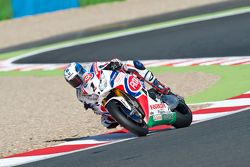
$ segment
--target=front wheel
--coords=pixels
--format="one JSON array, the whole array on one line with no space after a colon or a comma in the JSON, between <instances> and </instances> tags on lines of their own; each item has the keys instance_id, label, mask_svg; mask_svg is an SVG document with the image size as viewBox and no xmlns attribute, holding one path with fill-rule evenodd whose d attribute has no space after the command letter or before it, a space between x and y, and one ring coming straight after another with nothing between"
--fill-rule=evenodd
<instances>
[{"instance_id":1,"label":"front wheel","mask_svg":"<svg viewBox=\"0 0 250 167\"><path fill-rule=\"evenodd\" d=\"M146 136L148 133L148 127L144 120L141 120L141 123L136 122L131 119L124 111L124 110L128 110L117 100L111 100L106 104L106 108L108 111L117 122L122 126L131 132L138 136Z\"/></svg>"},{"instance_id":2,"label":"front wheel","mask_svg":"<svg viewBox=\"0 0 250 167\"><path fill-rule=\"evenodd\" d=\"M173 111L176 112L176 122L172 125L176 128L182 128L190 126L192 122L192 113L190 109L185 103L186 102L180 101L179 102L179 103L175 110Z\"/></svg>"}]
</instances>

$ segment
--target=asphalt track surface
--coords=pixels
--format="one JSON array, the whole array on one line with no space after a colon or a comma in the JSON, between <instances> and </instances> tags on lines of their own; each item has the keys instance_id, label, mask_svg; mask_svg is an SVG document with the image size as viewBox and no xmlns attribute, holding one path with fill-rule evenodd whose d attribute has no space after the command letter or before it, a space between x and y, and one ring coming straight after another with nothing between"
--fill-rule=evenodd
<instances>
[{"instance_id":1,"label":"asphalt track surface","mask_svg":"<svg viewBox=\"0 0 250 167\"><path fill-rule=\"evenodd\" d=\"M111 145L76 153L23 165L23 167L95 167L143 167L161 166L180 167L186 166L195 167L213 167L217 166L224 167L249 167L250 163L249 159L250 155L249 145L250 139L250 110L248 110L243 112L209 121L193 125L189 128L170 130L154 134L154 135Z\"/></svg>"},{"instance_id":2,"label":"asphalt track surface","mask_svg":"<svg viewBox=\"0 0 250 167\"><path fill-rule=\"evenodd\" d=\"M195 23L174 27L137 34L93 43L65 48L39 54L19 60L15 63L68 63L74 61L83 62L102 61L106 61L116 57L122 60L133 59L169 59L184 58L230 56L245 56L250 54L250 13L239 15Z\"/></svg>"},{"instance_id":3,"label":"asphalt track surface","mask_svg":"<svg viewBox=\"0 0 250 167\"><path fill-rule=\"evenodd\" d=\"M66 167L70 166L75 167L139 167L166 166L177 167L181 166L204 167L218 166L223 167L233 167L237 166L246 167L250 167L250 120L250 109L240 113L196 124L188 128L163 131L147 137L138 138L133 140L84 151L40 161L22 165L24 167ZM107 60L116 56L122 59L134 58L135 55L139 59L183 58L192 57L236 56L249 55L250 51L250 14L243 14L241 15L181 26L145 33L84 45L59 50L21 60L18 62L43 63L81 61L87 61L100 60Z\"/></svg>"}]
</instances>

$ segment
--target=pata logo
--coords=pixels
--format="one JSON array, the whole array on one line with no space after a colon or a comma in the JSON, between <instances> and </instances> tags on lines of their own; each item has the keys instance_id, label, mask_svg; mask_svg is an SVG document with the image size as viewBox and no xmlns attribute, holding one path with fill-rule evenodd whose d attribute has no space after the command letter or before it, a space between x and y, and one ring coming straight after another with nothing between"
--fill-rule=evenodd
<instances>
[{"instance_id":1,"label":"pata logo","mask_svg":"<svg viewBox=\"0 0 250 167\"><path fill-rule=\"evenodd\" d=\"M130 76L128 79L129 85L129 89L133 91L134 92L138 91L141 87L140 81L135 77L134 76Z\"/></svg>"}]
</instances>

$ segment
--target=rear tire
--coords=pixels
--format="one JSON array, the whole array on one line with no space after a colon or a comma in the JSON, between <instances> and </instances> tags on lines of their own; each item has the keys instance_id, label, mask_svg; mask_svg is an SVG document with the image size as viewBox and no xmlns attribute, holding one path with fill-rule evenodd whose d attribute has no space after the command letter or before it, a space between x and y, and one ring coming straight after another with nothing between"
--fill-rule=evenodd
<instances>
[{"instance_id":1,"label":"rear tire","mask_svg":"<svg viewBox=\"0 0 250 167\"><path fill-rule=\"evenodd\" d=\"M186 102L180 101L179 102L179 103L176 109L175 108L176 116L176 122L172 125L176 128L182 128L190 126L192 122L192 113L190 109L185 103Z\"/></svg>"},{"instance_id":2,"label":"rear tire","mask_svg":"<svg viewBox=\"0 0 250 167\"><path fill-rule=\"evenodd\" d=\"M123 106L119 101L115 100L110 100L106 106L106 108L108 111L117 122L122 126L131 132L138 136L146 136L148 133L148 127L146 123L142 119L143 123L139 124L140 123L135 122L130 118L125 115L127 114L125 114L121 111Z\"/></svg>"}]
</instances>

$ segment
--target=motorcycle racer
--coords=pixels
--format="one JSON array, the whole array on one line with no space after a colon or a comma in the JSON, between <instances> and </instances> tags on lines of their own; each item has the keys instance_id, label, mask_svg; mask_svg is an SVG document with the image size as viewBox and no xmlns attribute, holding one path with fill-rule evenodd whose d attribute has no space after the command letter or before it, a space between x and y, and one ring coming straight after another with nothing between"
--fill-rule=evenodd
<instances>
[{"instance_id":1,"label":"motorcycle racer","mask_svg":"<svg viewBox=\"0 0 250 167\"><path fill-rule=\"evenodd\" d=\"M109 62L104 63L96 62L87 64L83 66L80 64L75 62L71 63L65 68L64 73L64 78L70 85L76 89L76 94L79 101L83 103L85 109L92 109L96 114L101 115L101 121L102 125L109 129L117 127L119 125L106 110L102 105L97 102L98 98L98 94L91 94L87 93L85 88L85 84L89 78L88 74L97 68L100 69L117 71L124 72L136 75L142 82L146 81L147 83L151 85L156 92L160 94L167 94L171 93L170 88L161 83L153 74L150 70L146 69L144 65L140 61L134 60L129 60L123 63L118 59L114 59Z\"/></svg>"}]
</instances>

